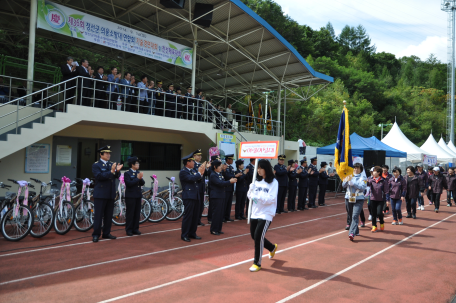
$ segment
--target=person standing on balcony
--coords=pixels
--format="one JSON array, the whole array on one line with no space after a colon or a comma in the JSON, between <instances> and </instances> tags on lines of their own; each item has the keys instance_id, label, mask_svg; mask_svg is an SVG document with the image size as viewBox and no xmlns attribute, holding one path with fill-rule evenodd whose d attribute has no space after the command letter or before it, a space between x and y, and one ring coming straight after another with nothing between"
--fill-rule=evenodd
<instances>
[{"instance_id":1,"label":"person standing on balcony","mask_svg":"<svg viewBox=\"0 0 456 303\"><path fill-rule=\"evenodd\" d=\"M154 103L151 107L155 109L155 115L159 116L163 116L164 114L164 102L166 95L162 92L164 92L163 87L163 82L160 80L159 80L155 83L157 83L157 87L154 94Z\"/></svg>"},{"instance_id":2,"label":"person standing on balcony","mask_svg":"<svg viewBox=\"0 0 456 303\"><path fill-rule=\"evenodd\" d=\"M120 80L120 84L123 84L120 86L121 98L123 101L123 106L125 106L125 110L129 112L130 108L131 92L130 84L131 86L131 73L127 71L124 75L124 78Z\"/></svg>"},{"instance_id":3,"label":"person standing on balcony","mask_svg":"<svg viewBox=\"0 0 456 303\"><path fill-rule=\"evenodd\" d=\"M111 67L111 73L112 74L108 75L107 81L113 83L107 85L107 91L110 97L109 98L109 104L108 108L111 109L116 109L116 105L118 100L118 95L119 91L117 83L119 83L121 79L121 74L119 73L118 75L116 67Z\"/></svg>"},{"instance_id":4,"label":"person standing on balcony","mask_svg":"<svg viewBox=\"0 0 456 303\"><path fill-rule=\"evenodd\" d=\"M166 108L165 116L173 118L176 117L176 102L177 96L174 90L174 86L172 82L171 84L168 85L168 89L165 93L165 101L166 99L165 110Z\"/></svg>"},{"instance_id":5,"label":"person standing on balcony","mask_svg":"<svg viewBox=\"0 0 456 303\"><path fill-rule=\"evenodd\" d=\"M66 64L62 65L61 68L62 77L62 81L66 81L71 79L77 76L79 74L76 70L76 65L75 65L72 57L67 57ZM65 96L67 101L73 98L75 94L75 90L76 82L74 79L73 81L69 81L64 84L63 89L66 90Z\"/></svg>"},{"instance_id":6,"label":"person standing on balcony","mask_svg":"<svg viewBox=\"0 0 456 303\"><path fill-rule=\"evenodd\" d=\"M83 79L86 78L91 78L90 75L88 68L89 67L89 63L86 59L82 59L81 61L81 65L76 68L78 75L78 76L85 77L83 78L79 78L78 81L78 105L90 106L90 89L92 82L92 80L87 79Z\"/></svg>"},{"instance_id":7,"label":"person standing on balcony","mask_svg":"<svg viewBox=\"0 0 456 303\"><path fill-rule=\"evenodd\" d=\"M287 213L289 213L288 212L284 210L284 204L287 193L288 183L288 178L287 176L288 170L286 166L284 166L284 162L287 156L283 155L279 155L278 158L278 164L274 166L274 173L276 178L278 182L278 187L277 206L276 213L281 214L282 212Z\"/></svg>"},{"instance_id":8,"label":"person standing on balcony","mask_svg":"<svg viewBox=\"0 0 456 303\"><path fill-rule=\"evenodd\" d=\"M131 92L129 104L126 110L130 111L131 112L138 112L137 105L138 101L137 96L137 90L135 89L137 85L136 82L135 76L133 75L131 75L130 84L131 88Z\"/></svg>"},{"instance_id":9,"label":"person standing on balcony","mask_svg":"<svg viewBox=\"0 0 456 303\"><path fill-rule=\"evenodd\" d=\"M185 99L184 110L185 114L184 115L184 119L191 120L192 120L193 108L194 101L192 93L192 87L190 86L191 87L187 87L187 94L186 92L184 96L188 98Z\"/></svg>"},{"instance_id":10,"label":"person standing on balcony","mask_svg":"<svg viewBox=\"0 0 456 303\"><path fill-rule=\"evenodd\" d=\"M203 91L202 89L198 89L196 93L197 93L196 98L195 113L196 117L195 121L200 121L204 120L202 118L204 102L202 101L203 99Z\"/></svg>"},{"instance_id":11,"label":"person standing on balcony","mask_svg":"<svg viewBox=\"0 0 456 303\"><path fill-rule=\"evenodd\" d=\"M148 94L147 79L146 75L142 75L141 78L141 82L139 82L137 86L139 91L139 105L140 107L139 112L142 113L147 113L148 109L146 106L148 101Z\"/></svg>"},{"instance_id":12,"label":"person standing on balcony","mask_svg":"<svg viewBox=\"0 0 456 303\"><path fill-rule=\"evenodd\" d=\"M182 94L181 87L177 87L176 89L177 103L177 118L182 119L183 117L183 105L185 101L185 99Z\"/></svg>"},{"instance_id":13,"label":"person standing on balcony","mask_svg":"<svg viewBox=\"0 0 456 303\"><path fill-rule=\"evenodd\" d=\"M103 75L104 71L104 69L101 65L97 67L97 71L98 72L94 73L95 85L95 107L102 108L106 108L106 101L105 103L106 95L106 83L102 81L107 81L107 76Z\"/></svg>"},{"instance_id":14,"label":"person standing on balcony","mask_svg":"<svg viewBox=\"0 0 456 303\"><path fill-rule=\"evenodd\" d=\"M92 171L94 176L95 182L93 195L94 201L94 209L95 213L94 218L94 223L92 237L93 235L93 242L98 242L102 229L102 219L103 221L103 229L102 238L113 239L117 238L111 234L111 229L114 206L114 202L116 195L116 188L115 179L120 178L120 171L123 166L122 164L113 163L109 161L111 156L110 146L104 146L98 150L101 159L92 165Z\"/></svg>"}]
</instances>

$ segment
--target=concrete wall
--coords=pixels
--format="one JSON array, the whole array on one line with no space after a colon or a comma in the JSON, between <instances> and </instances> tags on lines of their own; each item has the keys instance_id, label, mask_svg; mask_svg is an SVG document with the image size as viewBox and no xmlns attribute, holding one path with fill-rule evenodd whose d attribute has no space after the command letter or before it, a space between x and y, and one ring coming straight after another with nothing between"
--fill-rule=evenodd
<instances>
[{"instance_id":1,"label":"concrete wall","mask_svg":"<svg viewBox=\"0 0 456 303\"><path fill-rule=\"evenodd\" d=\"M28 181L37 186L34 188L39 192L39 185L30 180L30 178L35 178L45 182L51 181L51 164L49 168L49 173L25 173L25 163L26 149L24 148L15 153L8 156L4 158L0 159L0 182L4 182L2 183L14 186L9 190L17 192L17 185L16 185L6 179L24 180ZM51 144L52 148L52 136L51 136L37 142L35 143L44 143ZM6 189L0 189L0 196L4 196ZM53 151L51 147L50 156L51 160L53 156Z\"/></svg>"},{"instance_id":2,"label":"concrete wall","mask_svg":"<svg viewBox=\"0 0 456 303\"><path fill-rule=\"evenodd\" d=\"M17 115L17 105L5 105L0 108L0 117L9 113L12 113L0 119L0 134L2 134L10 130L15 129L16 125ZM40 118L40 108L34 107L29 107L19 110L19 119L24 119L21 121L17 124L20 126L36 119ZM52 112L52 110L45 110L42 115L46 115ZM1 127L13 123L9 126L4 128ZM20 109L23 106L19 106ZM32 116L25 118L30 115Z\"/></svg>"}]
</instances>

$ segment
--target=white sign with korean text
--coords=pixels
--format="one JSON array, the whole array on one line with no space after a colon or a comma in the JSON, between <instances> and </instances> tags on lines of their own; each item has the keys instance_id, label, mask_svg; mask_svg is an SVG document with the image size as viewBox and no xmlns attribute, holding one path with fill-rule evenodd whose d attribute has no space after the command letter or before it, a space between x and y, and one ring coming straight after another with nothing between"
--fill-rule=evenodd
<instances>
[{"instance_id":1,"label":"white sign with korean text","mask_svg":"<svg viewBox=\"0 0 456 303\"><path fill-rule=\"evenodd\" d=\"M25 173L49 173L50 151L50 144L34 144L27 147L26 150Z\"/></svg>"},{"instance_id":2,"label":"white sign with korean text","mask_svg":"<svg viewBox=\"0 0 456 303\"><path fill-rule=\"evenodd\" d=\"M272 159L278 157L279 141L260 141L256 142L241 142L240 145L239 158L255 158Z\"/></svg>"}]
</instances>

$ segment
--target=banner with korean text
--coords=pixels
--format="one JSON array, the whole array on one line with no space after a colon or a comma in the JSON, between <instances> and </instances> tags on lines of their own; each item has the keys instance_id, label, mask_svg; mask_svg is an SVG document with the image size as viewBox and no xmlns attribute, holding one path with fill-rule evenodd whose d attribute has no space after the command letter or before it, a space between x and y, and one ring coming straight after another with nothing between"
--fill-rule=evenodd
<instances>
[{"instance_id":1,"label":"banner with korean text","mask_svg":"<svg viewBox=\"0 0 456 303\"><path fill-rule=\"evenodd\" d=\"M184 45L179 44L121 25L106 20L48 1L42 0L38 0L38 5L37 28L48 30L64 35L127 52L191 69L192 67L193 49Z\"/></svg>"},{"instance_id":2,"label":"banner with korean text","mask_svg":"<svg viewBox=\"0 0 456 303\"><path fill-rule=\"evenodd\" d=\"M244 158L248 159L252 158L265 159L273 159L278 157L279 141L259 141L255 142L254 141L250 142L240 142L239 158Z\"/></svg>"}]
</instances>

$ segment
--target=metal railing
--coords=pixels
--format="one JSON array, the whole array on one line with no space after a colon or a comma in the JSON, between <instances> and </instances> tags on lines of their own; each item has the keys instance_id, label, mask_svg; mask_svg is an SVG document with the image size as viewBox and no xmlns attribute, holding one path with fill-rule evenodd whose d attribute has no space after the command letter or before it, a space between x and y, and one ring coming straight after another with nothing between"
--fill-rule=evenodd
<instances>
[{"instance_id":1,"label":"metal railing","mask_svg":"<svg viewBox=\"0 0 456 303\"><path fill-rule=\"evenodd\" d=\"M4 103L8 102L12 100L17 100L21 103L25 104L27 102L24 98L28 93L28 91L33 91L34 88L39 89L46 88L53 85L52 83L30 80L22 78L8 76L4 75L0 75L1 80L0 83L0 103ZM16 89L16 92L12 91Z\"/></svg>"},{"instance_id":2,"label":"metal railing","mask_svg":"<svg viewBox=\"0 0 456 303\"><path fill-rule=\"evenodd\" d=\"M66 104L73 104L81 106L101 108L141 114L197 121L207 123L211 123L213 128L237 132L239 141L246 141L245 137L239 132L244 131L259 134L275 135L273 127L281 122L279 122L219 111L213 104L203 99L165 92L158 88L140 87L134 85L122 84L79 76L47 87L22 97L25 100L30 100L26 104L18 102L14 99L0 105L0 109L7 105L16 105L15 109L0 116L0 119L15 114L16 118L14 122L0 124L0 131L15 124L15 133L17 134L21 124L27 119L39 118L39 122L43 123L43 117L54 111L66 112ZM31 110L25 114L20 115L21 112L35 107L36 111Z\"/></svg>"}]
</instances>

